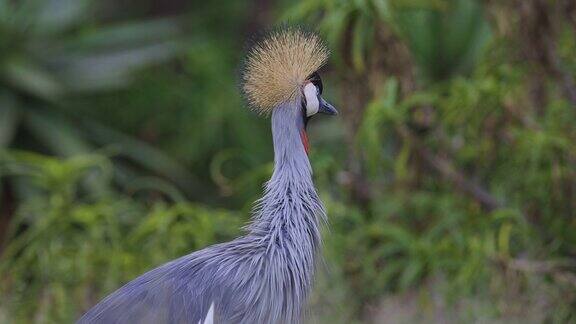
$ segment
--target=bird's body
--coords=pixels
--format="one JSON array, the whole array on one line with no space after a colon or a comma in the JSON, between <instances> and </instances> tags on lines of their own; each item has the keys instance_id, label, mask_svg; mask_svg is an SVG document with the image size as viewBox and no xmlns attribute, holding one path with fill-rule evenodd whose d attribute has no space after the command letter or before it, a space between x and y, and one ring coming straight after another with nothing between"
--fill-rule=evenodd
<instances>
[{"instance_id":1,"label":"bird's body","mask_svg":"<svg viewBox=\"0 0 576 324\"><path fill-rule=\"evenodd\" d=\"M306 101L304 92L299 92L292 99L277 103L272 111L272 129L275 161L273 174L266 186L264 195L259 201L251 222L247 227L247 234L232 241L211 246L177 259L148 272L127 284L103 300L80 319L78 323L207 323L211 320L215 323L300 323L307 296L311 290L316 260L320 245L320 224L324 218L324 209L312 182L312 169L307 156L307 144L304 140L307 115L302 102Z\"/></svg>"}]
</instances>

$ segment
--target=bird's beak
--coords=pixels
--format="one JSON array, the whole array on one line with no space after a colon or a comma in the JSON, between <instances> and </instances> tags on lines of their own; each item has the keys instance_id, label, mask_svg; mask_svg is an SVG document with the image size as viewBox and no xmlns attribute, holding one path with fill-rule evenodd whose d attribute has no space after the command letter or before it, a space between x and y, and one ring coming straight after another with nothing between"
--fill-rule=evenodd
<instances>
[{"instance_id":1,"label":"bird's beak","mask_svg":"<svg viewBox=\"0 0 576 324\"><path fill-rule=\"evenodd\" d=\"M329 115L336 115L339 113L338 112L335 107L326 101L321 97L320 98L320 104L318 112L321 113Z\"/></svg>"}]
</instances>

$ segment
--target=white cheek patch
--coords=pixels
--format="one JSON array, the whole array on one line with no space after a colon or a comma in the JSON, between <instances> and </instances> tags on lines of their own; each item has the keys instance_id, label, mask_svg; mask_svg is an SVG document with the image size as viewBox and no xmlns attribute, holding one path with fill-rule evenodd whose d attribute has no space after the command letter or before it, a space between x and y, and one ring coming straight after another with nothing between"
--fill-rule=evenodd
<instances>
[{"instance_id":1,"label":"white cheek patch","mask_svg":"<svg viewBox=\"0 0 576 324\"><path fill-rule=\"evenodd\" d=\"M304 89L304 93L306 100L306 111L307 117L309 117L317 113L319 109L319 104L317 90L316 86L312 83L309 83L305 85Z\"/></svg>"}]
</instances>

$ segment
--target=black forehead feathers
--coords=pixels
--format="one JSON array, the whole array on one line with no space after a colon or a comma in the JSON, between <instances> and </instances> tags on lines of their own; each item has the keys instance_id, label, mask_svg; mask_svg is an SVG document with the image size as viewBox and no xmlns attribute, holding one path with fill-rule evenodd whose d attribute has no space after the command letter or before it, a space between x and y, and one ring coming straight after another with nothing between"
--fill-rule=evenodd
<instances>
[{"instance_id":1,"label":"black forehead feathers","mask_svg":"<svg viewBox=\"0 0 576 324\"><path fill-rule=\"evenodd\" d=\"M306 79L310 80L318 89L320 94L322 94L323 90L323 86L321 78L318 72L314 72Z\"/></svg>"}]
</instances>

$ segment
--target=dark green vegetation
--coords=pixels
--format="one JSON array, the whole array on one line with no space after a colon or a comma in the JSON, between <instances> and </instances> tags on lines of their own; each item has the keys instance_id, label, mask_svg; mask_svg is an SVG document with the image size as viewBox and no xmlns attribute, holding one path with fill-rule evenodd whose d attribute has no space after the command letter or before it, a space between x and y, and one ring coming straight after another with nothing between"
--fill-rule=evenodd
<instances>
[{"instance_id":1,"label":"dark green vegetation","mask_svg":"<svg viewBox=\"0 0 576 324\"><path fill-rule=\"evenodd\" d=\"M237 236L271 169L272 151L268 121L246 112L237 89L237 71L245 38L257 30L282 21L303 22L318 28L333 50L332 63L323 70L327 97L342 111L338 119L314 119L309 127L316 182L328 209L331 228L325 235L327 266L321 269L311 311L323 322L508 322L521 319L530 323L567 323L576 321L576 5L570 0L430 0L396 0L212 1L195 5L181 0L155 1L0 0L0 322L68 323L104 295L148 269L193 250Z\"/></svg>"}]
</instances>

